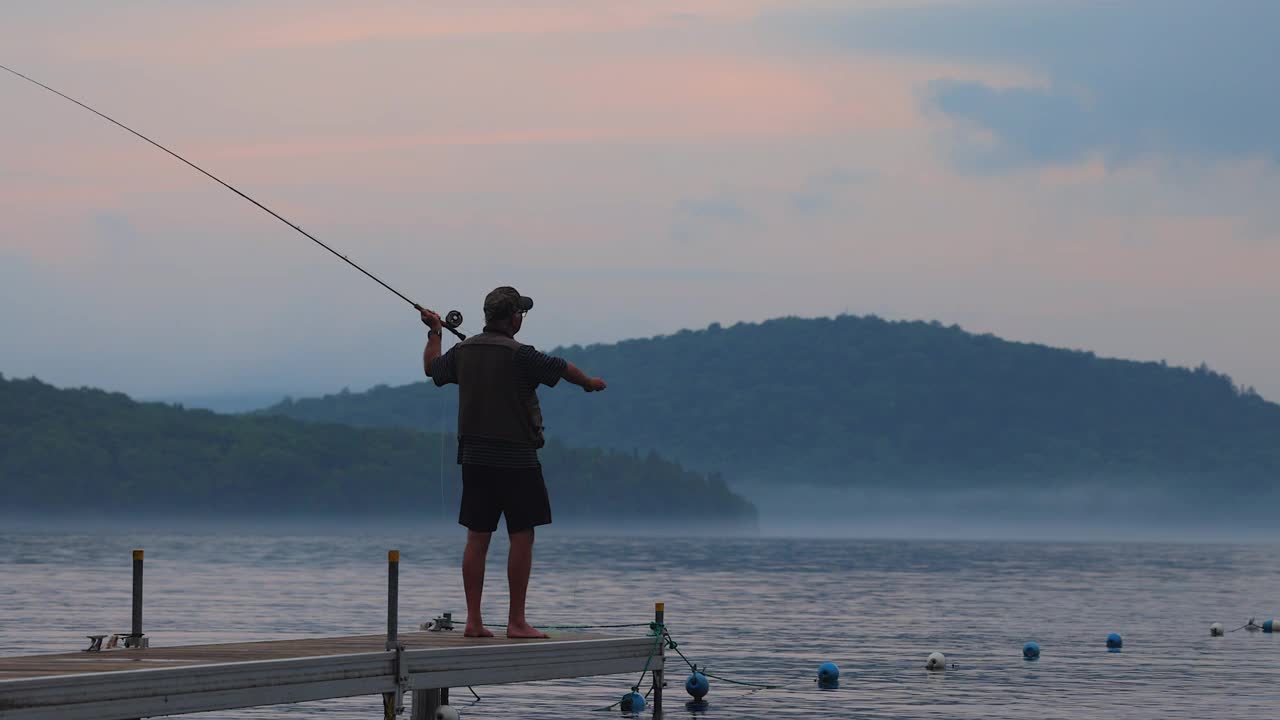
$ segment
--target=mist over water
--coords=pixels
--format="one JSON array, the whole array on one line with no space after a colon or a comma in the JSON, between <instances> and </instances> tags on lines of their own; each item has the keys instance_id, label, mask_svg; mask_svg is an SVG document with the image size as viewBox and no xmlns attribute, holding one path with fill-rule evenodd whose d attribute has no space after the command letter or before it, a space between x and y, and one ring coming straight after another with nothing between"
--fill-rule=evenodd
<instances>
[{"instance_id":1,"label":"mist over water","mask_svg":"<svg viewBox=\"0 0 1280 720\"><path fill-rule=\"evenodd\" d=\"M646 622L656 601L666 602L671 632L689 658L730 679L784 686L754 693L713 679L707 718L886 718L1273 717L1280 671L1275 636L1240 632L1210 639L1207 626L1219 620L1229 628L1276 613L1280 576L1270 570L1277 548L1270 545L879 540L754 537L592 537L552 526L539 532L529 617L540 625ZM446 610L464 615L459 571L463 532L337 523L267 527L250 523L193 525L184 531L147 529L145 519L129 518L133 526L82 528L29 522L0 532L0 655L78 650L88 632L120 631L129 624L130 548L147 548L146 630L155 645L376 633L385 628L385 550L402 550L400 623L406 631ZM477 688L484 701L462 708L466 718L581 718L617 700L637 678L619 676ZM379 713L379 699L370 697L204 715L211 718L367 718ZM491 554L484 614L492 626L505 619L505 538L498 537ZM843 678L839 690L819 691L811 680L819 662L838 662ZM687 673L671 660L668 714L684 718L682 682ZM923 659L937 649L959 666L943 675L926 673ZM1030 639L1040 643L1045 654L1036 664L1021 660L1021 646ZM1113 630L1126 637L1123 653L1106 653L1103 640ZM455 703L468 705L470 694L454 692Z\"/></svg>"},{"instance_id":2,"label":"mist over water","mask_svg":"<svg viewBox=\"0 0 1280 720\"><path fill-rule=\"evenodd\" d=\"M911 489L855 488L799 483L734 485L733 490L752 501L760 510L759 530L762 536L882 539L1058 541L1131 541L1280 542L1271 496L1242 495L1227 490L1211 493L1183 493L1163 487L1142 488L1130 483L1091 483L1053 489L968 488L939 482L936 486Z\"/></svg>"}]
</instances>

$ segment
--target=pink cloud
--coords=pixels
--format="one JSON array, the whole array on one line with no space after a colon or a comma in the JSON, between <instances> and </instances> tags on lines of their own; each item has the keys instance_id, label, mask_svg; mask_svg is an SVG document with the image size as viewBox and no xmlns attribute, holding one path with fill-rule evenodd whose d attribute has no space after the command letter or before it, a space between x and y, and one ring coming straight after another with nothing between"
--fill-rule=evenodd
<instances>
[{"instance_id":1,"label":"pink cloud","mask_svg":"<svg viewBox=\"0 0 1280 720\"><path fill-rule=\"evenodd\" d=\"M728 23L750 20L764 10L788 5L782 0L704 0L697 2L654 0L643 2L579 2L575 0L545 0L536 3L466 2L424 2L396 0L374 0L358 3L311 0L293 0L266 4L237 5L197 4L115 8L83 26L50 24L43 41L53 44L62 56L89 59L154 59L171 56L182 61L215 59L227 53L258 49L294 49L332 47L361 43L454 37L501 36L594 35L680 27L692 21ZM12 39L21 40L20 27L12 30ZM164 27L164 33L154 32L157 25Z\"/></svg>"}]
</instances>

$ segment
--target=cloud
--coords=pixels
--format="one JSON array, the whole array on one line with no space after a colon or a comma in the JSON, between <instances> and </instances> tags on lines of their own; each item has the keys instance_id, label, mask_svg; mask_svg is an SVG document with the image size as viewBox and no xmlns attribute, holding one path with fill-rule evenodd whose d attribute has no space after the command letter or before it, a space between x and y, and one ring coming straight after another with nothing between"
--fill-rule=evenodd
<instances>
[{"instance_id":1,"label":"cloud","mask_svg":"<svg viewBox=\"0 0 1280 720\"><path fill-rule=\"evenodd\" d=\"M752 216L742 205L727 197L714 197L694 200L687 200L680 203L677 212L678 216L689 219L738 224L744 223L750 220Z\"/></svg>"},{"instance_id":2,"label":"cloud","mask_svg":"<svg viewBox=\"0 0 1280 720\"><path fill-rule=\"evenodd\" d=\"M1271 91L1280 70L1280 54L1274 50L1274 28L1280 25L1280 3L1245 1L1208 3L1197 0L1133 0L1124 3L994 2L854 13L780 16L774 20L780 30L859 51L887 52L953 60L1014 65L1034 73L1040 80L1009 87L982 81L941 79L926 86L923 104L962 126L963 151L989 169L1076 163L1098 154L1110 164L1128 164L1147 157L1184 157L1202 160L1259 159L1280 164L1280 95Z\"/></svg>"},{"instance_id":3,"label":"cloud","mask_svg":"<svg viewBox=\"0 0 1280 720\"><path fill-rule=\"evenodd\" d=\"M829 211L846 195L849 188L870 182L874 177L873 173L834 169L808 177L800 189L790 194L788 198L789 205L792 210L803 215L813 215Z\"/></svg>"},{"instance_id":4,"label":"cloud","mask_svg":"<svg viewBox=\"0 0 1280 720\"><path fill-rule=\"evenodd\" d=\"M670 231L671 239L680 244L686 244L718 235L728 228L736 229L748 226L754 223L756 218L743 204L726 195L687 199L680 201L675 210L675 214Z\"/></svg>"}]
</instances>

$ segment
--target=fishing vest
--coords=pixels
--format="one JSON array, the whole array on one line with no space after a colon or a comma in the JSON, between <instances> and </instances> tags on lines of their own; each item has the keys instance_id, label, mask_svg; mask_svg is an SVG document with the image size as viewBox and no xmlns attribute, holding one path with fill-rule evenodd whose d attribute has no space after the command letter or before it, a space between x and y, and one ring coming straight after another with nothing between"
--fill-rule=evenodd
<instances>
[{"instance_id":1,"label":"fishing vest","mask_svg":"<svg viewBox=\"0 0 1280 720\"><path fill-rule=\"evenodd\" d=\"M544 445L542 414L536 392L530 390L526 396L516 377L514 357L522 344L512 338L499 333L485 332L459 343L454 349L459 390L459 438L480 437L540 448Z\"/></svg>"}]
</instances>

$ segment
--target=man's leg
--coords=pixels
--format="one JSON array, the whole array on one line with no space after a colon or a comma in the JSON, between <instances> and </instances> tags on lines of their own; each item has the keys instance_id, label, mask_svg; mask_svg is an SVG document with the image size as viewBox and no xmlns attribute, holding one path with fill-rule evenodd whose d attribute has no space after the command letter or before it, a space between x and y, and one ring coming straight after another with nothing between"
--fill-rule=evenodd
<instances>
[{"instance_id":1,"label":"man's leg","mask_svg":"<svg viewBox=\"0 0 1280 720\"><path fill-rule=\"evenodd\" d=\"M545 638L549 636L526 623L525 613L527 589L531 572L533 548L535 532L533 528L510 533L510 548L508 562L508 578L510 590L510 601L509 620L506 633L508 638Z\"/></svg>"},{"instance_id":2,"label":"man's leg","mask_svg":"<svg viewBox=\"0 0 1280 720\"><path fill-rule=\"evenodd\" d=\"M493 633L485 628L482 620L481 605L487 554L492 533L468 530L467 543L464 552L462 569L467 609L467 617L464 635L468 637L492 637Z\"/></svg>"}]
</instances>

